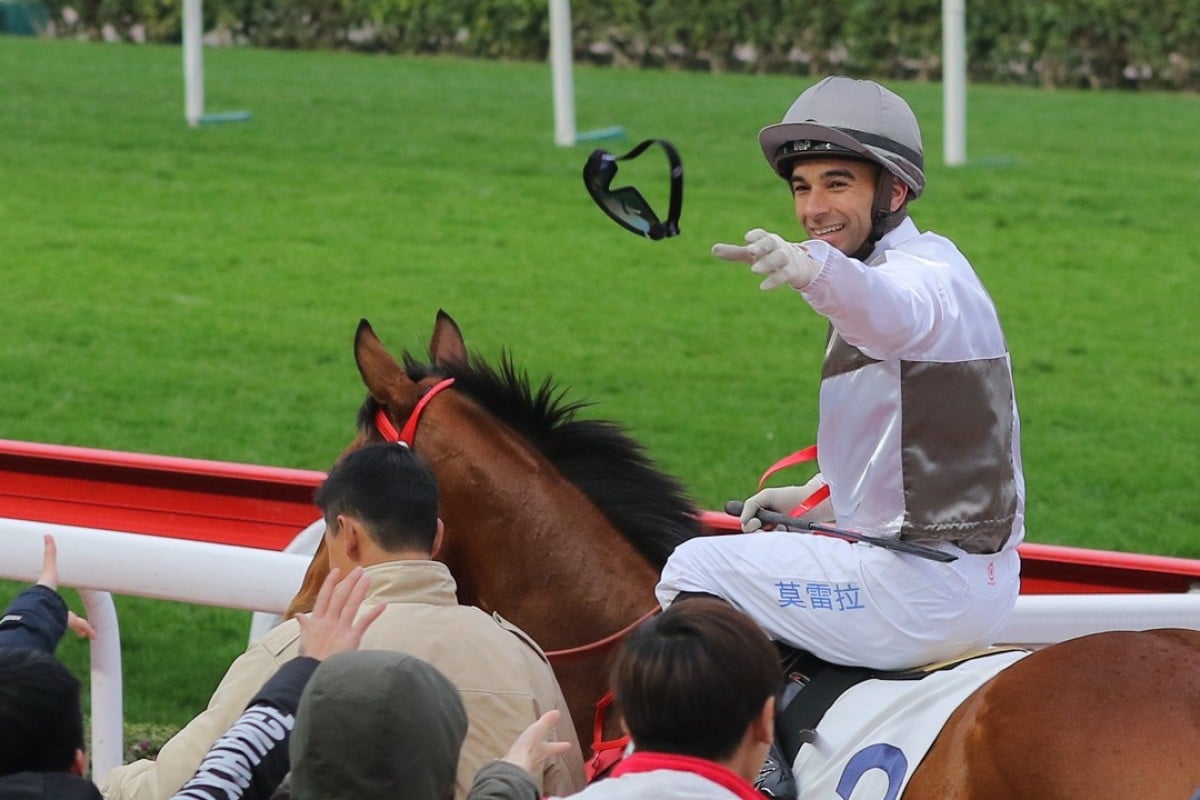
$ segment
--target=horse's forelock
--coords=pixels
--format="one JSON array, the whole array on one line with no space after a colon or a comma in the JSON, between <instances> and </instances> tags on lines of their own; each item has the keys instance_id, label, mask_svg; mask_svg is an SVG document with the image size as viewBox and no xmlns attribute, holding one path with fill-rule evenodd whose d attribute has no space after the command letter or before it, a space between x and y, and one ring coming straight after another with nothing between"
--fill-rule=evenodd
<instances>
[{"instance_id":1,"label":"horse's forelock","mask_svg":"<svg viewBox=\"0 0 1200 800\"><path fill-rule=\"evenodd\" d=\"M361 433L368 433L374 428L375 422L375 416L378 410L384 405L368 393L357 414L356 423L357 430Z\"/></svg>"}]
</instances>

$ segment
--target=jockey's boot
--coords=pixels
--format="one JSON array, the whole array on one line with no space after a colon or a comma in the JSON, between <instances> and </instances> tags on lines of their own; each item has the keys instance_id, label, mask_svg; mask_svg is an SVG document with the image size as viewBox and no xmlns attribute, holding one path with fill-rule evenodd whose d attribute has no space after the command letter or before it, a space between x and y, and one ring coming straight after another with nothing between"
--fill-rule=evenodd
<instances>
[{"instance_id":1,"label":"jockey's boot","mask_svg":"<svg viewBox=\"0 0 1200 800\"><path fill-rule=\"evenodd\" d=\"M754 785L762 795L779 799L798 800L798 786L792 767L792 761L802 745L814 741L815 731L805 729L792 731L780 724L783 712L796 701L809 680L803 668L805 660L812 658L810 654L781 645L781 662L787 678L778 700L776 719L776 735Z\"/></svg>"},{"instance_id":2,"label":"jockey's boot","mask_svg":"<svg viewBox=\"0 0 1200 800\"><path fill-rule=\"evenodd\" d=\"M754 783L755 788L764 796L780 800L798 800L798 787L791 766L786 760L777 742L773 742L768 752L765 760Z\"/></svg>"}]
</instances>

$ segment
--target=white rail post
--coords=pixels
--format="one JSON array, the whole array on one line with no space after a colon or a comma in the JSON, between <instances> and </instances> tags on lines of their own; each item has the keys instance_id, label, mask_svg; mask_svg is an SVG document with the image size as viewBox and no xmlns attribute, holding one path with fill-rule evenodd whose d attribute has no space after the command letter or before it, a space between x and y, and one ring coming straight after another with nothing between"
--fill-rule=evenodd
<instances>
[{"instance_id":1,"label":"white rail post","mask_svg":"<svg viewBox=\"0 0 1200 800\"><path fill-rule=\"evenodd\" d=\"M944 159L947 166L960 166L966 163L966 136L965 132L966 102L965 0L942 0L943 40Z\"/></svg>"},{"instance_id":2,"label":"white rail post","mask_svg":"<svg viewBox=\"0 0 1200 800\"><path fill-rule=\"evenodd\" d=\"M623 138L626 134L623 126L617 125L581 132L576 129L573 71L573 42L569 0L549 0L550 48L549 52L552 74L555 126L555 141L558 146L570 147L582 142L607 139Z\"/></svg>"},{"instance_id":3,"label":"white rail post","mask_svg":"<svg viewBox=\"0 0 1200 800\"><path fill-rule=\"evenodd\" d=\"M573 89L573 48L569 0L549 0L550 44L550 59L552 72L556 145L564 147L573 146L576 142L575 115Z\"/></svg>"},{"instance_id":4,"label":"white rail post","mask_svg":"<svg viewBox=\"0 0 1200 800\"><path fill-rule=\"evenodd\" d=\"M90 647L91 706L92 716L90 756L93 778L103 778L114 768L123 764L124 748L123 711L123 680L119 625L112 596L108 592L95 590L79 590L88 619L97 634Z\"/></svg>"},{"instance_id":5,"label":"white rail post","mask_svg":"<svg viewBox=\"0 0 1200 800\"><path fill-rule=\"evenodd\" d=\"M204 81L202 39L203 31L202 0L183 0L182 39L183 62L185 85L185 118L189 126L198 127L204 115Z\"/></svg>"}]
</instances>

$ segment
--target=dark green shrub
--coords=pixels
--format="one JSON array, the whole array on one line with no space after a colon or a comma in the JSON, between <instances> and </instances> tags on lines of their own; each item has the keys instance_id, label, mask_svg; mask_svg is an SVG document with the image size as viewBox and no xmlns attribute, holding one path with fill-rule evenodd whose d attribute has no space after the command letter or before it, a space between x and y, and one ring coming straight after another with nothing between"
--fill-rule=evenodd
<instances>
[{"instance_id":1,"label":"dark green shrub","mask_svg":"<svg viewBox=\"0 0 1200 800\"><path fill-rule=\"evenodd\" d=\"M716 71L870 75L882 78L937 80L941 72L942 24L941 0L577 0L572 7L573 43L576 59L607 65ZM1164 0L1151 4L1132 4L1124 0L1052 0L1025 4L989 0L967 4L968 69L972 80L1057 87L1200 89L1200 0ZM227 39L266 47L355 49L418 54L448 54L490 58L544 59L548 51L548 13L542 0L209 0L205 4L206 28L223 28ZM179 41L181 5L175 0L47 0L57 31L70 35L107 36L154 41Z\"/></svg>"}]
</instances>

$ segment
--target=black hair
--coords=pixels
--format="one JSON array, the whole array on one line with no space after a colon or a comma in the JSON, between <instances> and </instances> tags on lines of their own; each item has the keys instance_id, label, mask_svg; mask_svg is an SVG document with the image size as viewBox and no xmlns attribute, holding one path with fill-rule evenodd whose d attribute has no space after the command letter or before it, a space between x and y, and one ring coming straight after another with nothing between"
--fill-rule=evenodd
<instances>
[{"instance_id":1,"label":"black hair","mask_svg":"<svg viewBox=\"0 0 1200 800\"><path fill-rule=\"evenodd\" d=\"M613 666L614 696L637 749L687 755L718 761L732 757L750 724L762 711L766 700L778 694L784 683L778 655L761 628L746 615L721 600L700 598L672 604L667 610L638 627L626 640Z\"/></svg>"},{"instance_id":2,"label":"black hair","mask_svg":"<svg viewBox=\"0 0 1200 800\"><path fill-rule=\"evenodd\" d=\"M336 534L334 527L337 515L357 517L375 542L386 551L415 550L431 552L436 538L438 493L435 475L425 459L401 444L371 444L345 454L331 470L315 494L314 502L322 511L328 527Z\"/></svg>"},{"instance_id":3,"label":"black hair","mask_svg":"<svg viewBox=\"0 0 1200 800\"><path fill-rule=\"evenodd\" d=\"M15 647L0 649L0 776L23 772L66 772L75 761L77 751L84 749L83 722L80 700L80 683L70 671L51 654L29 648Z\"/></svg>"}]
</instances>

